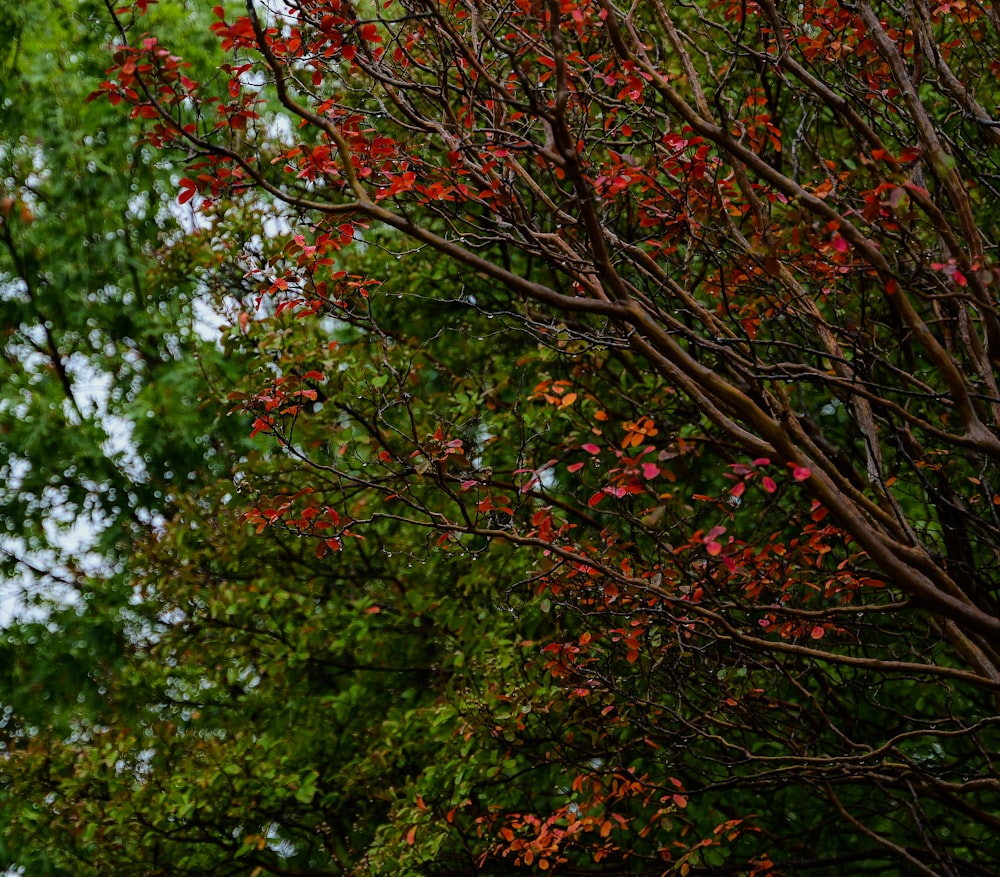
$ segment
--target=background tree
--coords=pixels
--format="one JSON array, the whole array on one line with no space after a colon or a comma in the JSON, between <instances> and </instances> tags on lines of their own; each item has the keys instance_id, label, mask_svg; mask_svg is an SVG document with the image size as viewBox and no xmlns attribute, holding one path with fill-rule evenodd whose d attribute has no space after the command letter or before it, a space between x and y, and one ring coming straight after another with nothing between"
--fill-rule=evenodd
<instances>
[{"instance_id":1,"label":"background tree","mask_svg":"<svg viewBox=\"0 0 1000 877\"><path fill-rule=\"evenodd\" d=\"M185 149L192 158L178 199L213 212L220 234L239 204L272 205L275 239L246 238L241 265L257 287L234 316L230 344L258 359L232 400L283 453L243 467L251 524L353 582L327 597L302 573L311 612L365 607L366 637L389 642L372 619L395 618L409 593L429 593L427 651L454 648L448 632L478 630L464 610L486 617L500 641L474 637L480 659L428 692L430 714L446 715L469 688L479 692L471 718L429 739L473 763L458 785L421 756L377 781L399 797L349 826L297 811L332 762L327 748L266 761L287 793L267 800L236 787L206 816L168 808L159 832L179 832L193 864L201 854L280 872L470 871L484 867L663 873L997 873L997 612L995 216L994 18L974 5L720 4L710 9L648 3L436 4L417 1L374 7L304 0L287 9L248 5L245 17L217 15L228 83L216 92L159 41L123 18L116 68L99 91L151 121L148 144ZM202 778L243 774L238 733L183 701L213 673L194 654L187 677L156 678L138 700L151 741L148 773L126 737L109 750L127 766L93 823L132 826L161 812L168 764L214 765ZM193 595L164 602L157 639L137 640L136 666L160 647L216 647L224 615L244 613L242 596L207 611ZM273 716L242 709L250 687L285 703L299 682L250 665L227 695L254 740L274 735ZM258 641L304 620L272 598L244 624ZM101 798L81 787L88 771L66 786L63 806L35 797L42 822ZM490 687L491 660L516 667L506 640L534 646L514 687ZM22 776L37 777L38 751L67 741L36 736L22 757ZM449 557L449 578L426 581L408 565ZM396 713L387 705L361 720L397 739ZM344 648L329 622L308 654ZM353 806L324 789L319 803L340 816ZM98 831L86 855L117 860ZM357 558L382 548L377 577ZM128 854L150 868L141 834ZM172 578L161 564L150 579L166 592ZM181 522L160 544L184 544ZM150 721L182 700L165 727ZM187 756L217 743L226 754ZM371 750L356 765L379 765Z\"/></svg>"},{"instance_id":2,"label":"background tree","mask_svg":"<svg viewBox=\"0 0 1000 877\"><path fill-rule=\"evenodd\" d=\"M134 143L140 127L106 104L85 102L107 66L112 27L100 3L53 1L7 8L0 43L0 578L0 694L3 749L18 745L33 731L66 737L107 718L104 679L128 649L129 630L141 623L141 610L134 608L127 560L137 535L170 517L178 493L227 472L244 439L210 402L213 381L225 389L238 373L209 339L219 318L197 304L207 293L196 266L205 260L198 235L183 233L193 218L172 206L175 173L166 157ZM0 787L0 868L16 861L52 874L46 848L10 848L7 825L19 806ZM168 32L201 32L195 13L178 3L156 19ZM212 47L211 36L189 38L193 59Z\"/></svg>"}]
</instances>

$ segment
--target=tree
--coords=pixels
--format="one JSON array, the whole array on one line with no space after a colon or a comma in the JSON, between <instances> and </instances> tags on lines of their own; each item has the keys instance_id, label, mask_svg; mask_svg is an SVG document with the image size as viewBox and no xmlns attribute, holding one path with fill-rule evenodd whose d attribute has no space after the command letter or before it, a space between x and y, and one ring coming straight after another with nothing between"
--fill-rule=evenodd
<instances>
[{"instance_id":1,"label":"tree","mask_svg":"<svg viewBox=\"0 0 1000 877\"><path fill-rule=\"evenodd\" d=\"M573 869L697 873L795 872L997 873L997 775L989 756L997 737L997 422L996 218L989 204L996 177L995 67L997 24L989 10L961 2L931 5L720 3L710 9L610 2L353 4L301 0L285 9L254 6L212 25L226 53L226 87L216 94L155 37L123 29L115 67L99 92L150 121L148 143L190 154L179 197L225 219L231 204L273 204L278 248L248 239L244 265L259 286L234 323L235 339L267 335L255 373L233 401L253 416L252 432L285 450L272 471L247 477L256 529L294 536L334 570L370 542L410 563L450 552L485 558L474 579L486 589L495 551L518 559L488 593L519 596L539 630L542 667L562 693L538 703L560 717L547 737L500 710L497 690L467 732L482 745L499 733L534 767L524 797L482 796L482 774L461 810L421 817L449 838L406 855L370 852L335 863L331 840L310 866L325 872L445 867L440 851L474 846L476 862ZM414 815L428 803L418 783L443 781L426 764L408 787ZM300 848L289 840L260 866L281 871ZM556 764L567 781L553 798L545 770ZM385 253L368 277L356 251Z\"/></svg>"},{"instance_id":2,"label":"tree","mask_svg":"<svg viewBox=\"0 0 1000 877\"><path fill-rule=\"evenodd\" d=\"M211 401L211 382L226 388L238 375L206 334L214 329L211 314L198 306L207 297L195 265L203 261L198 235L182 235L181 211L171 210L173 170L165 157L135 143L140 127L107 104L85 102L107 66L111 24L99 3L53 1L7 9L0 44L0 541L0 699L0 752L19 744L33 728L64 738L87 724L99 724L106 705L103 678L127 653L130 629L141 622L141 612L133 607L127 560L138 535L170 515L173 496L226 473L246 438ZM50 873L46 849L10 849L7 827L19 804L7 794L5 766L0 769L0 871L13 861ZM198 26L176 7L156 20L166 31ZM198 40L189 40L196 63Z\"/></svg>"},{"instance_id":3,"label":"tree","mask_svg":"<svg viewBox=\"0 0 1000 877\"><path fill-rule=\"evenodd\" d=\"M169 208L170 170L163 158L133 144L137 127L108 106L84 101L107 61L103 44L111 37L98 5L51 2L44 15L15 11L4 37L2 192L0 243L4 337L2 422L5 459L3 502L5 572L23 575L34 562L39 577L74 579L73 566L87 565L88 550L114 564L128 548L123 527L165 510L168 482L189 480L205 462L203 425L198 421L197 397L202 379L192 352L199 344L196 307L197 277L186 277L179 253L169 270L156 266L164 245L181 227ZM54 79L66 80L66 87L53 96L50 86ZM92 546L82 529L102 533ZM162 27L177 27L177 21L165 18ZM195 237L185 244L196 253Z\"/></svg>"}]
</instances>

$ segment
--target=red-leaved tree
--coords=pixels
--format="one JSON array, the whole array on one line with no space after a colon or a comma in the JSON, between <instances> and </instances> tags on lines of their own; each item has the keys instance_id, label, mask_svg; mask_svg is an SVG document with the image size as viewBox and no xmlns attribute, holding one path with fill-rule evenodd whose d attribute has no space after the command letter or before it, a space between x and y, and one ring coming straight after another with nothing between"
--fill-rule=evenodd
<instances>
[{"instance_id":1,"label":"red-leaved tree","mask_svg":"<svg viewBox=\"0 0 1000 877\"><path fill-rule=\"evenodd\" d=\"M101 94L149 120L147 145L190 156L178 197L224 225L231 205L267 203L280 252L265 260L248 240L243 267L258 289L240 305L233 331L249 333L265 313L308 321L332 318L380 342L381 384L344 386L332 346L268 368L237 402L296 461L300 488L258 493L248 520L316 539L319 557L389 521L428 532L438 549L504 543L531 557L530 593L562 613L564 634L540 644L549 673L607 725L606 751L572 782L620 805L618 821L582 826L578 803L545 814L469 813L491 856L524 865L581 867L580 848L593 869L670 861L679 873L719 873L694 854L754 826L761 840L740 868L763 873L780 857L788 872L998 874L1000 779L995 765L1000 681L1000 430L997 191L1000 186L1000 17L993 6L972 2L720 0L712 4L598 0L388 0L291 0L218 13L222 83L189 80L181 57L142 29L138 11L114 11L122 39ZM431 430L419 402L427 373L458 381L458 365L432 353L441 334L465 321L510 348L509 380L480 390L475 418L457 400ZM392 256L445 262L458 275L395 299ZM299 437L321 406L338 408L337 429L365 437L365 453ZM382 277L368 277L350 267L373 247L385 252ZM658 845L650 839L687 819L693 834ZM327 480L322 501L308 484L311 471ZM642 770L628 753L645 745Z\"/></svg>"}]
</instances>

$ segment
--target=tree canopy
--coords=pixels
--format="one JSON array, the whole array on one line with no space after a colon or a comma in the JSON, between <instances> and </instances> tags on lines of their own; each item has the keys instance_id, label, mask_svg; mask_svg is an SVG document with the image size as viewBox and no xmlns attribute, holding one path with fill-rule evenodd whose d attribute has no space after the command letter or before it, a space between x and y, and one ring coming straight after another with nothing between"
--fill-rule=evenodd
<instances>
[{"instance_id":1,"label":"tree canopy","mask_svg":"<svg viewBox=\"0 0 1000 877\"><path fill-rule=\"evenodd\" d=\"M183 234L183 212L172 208L176 175L167 156L136 144L140 126L106 103L86 102L108 64L114 25L101 3L53 1L7 9L0 44L0 537L0 675L4 750L36 732L68 737L80 720L101 721L105 693L102 676L122 660L140 613L134 607L129 555L150 526L170 517L177 495L227 473L247 435L212 399L225 393L240 372L205 335L215 330L197 267L205 261L199 236ZM0 868L16 861L50 874L44 846L10 847L7 823L17 808L4 783L0 791ZM167 33L179 33L204 27L175 5L156 20ZM187 46L208 48L213 40L191 34Z\"/></svg>"},{"instance_id":2,"label":"tree canopy","mask_svg":"<svg viewBox=\"0 0 1000 877\"><path fill-rule=\"evenodd\" d=\"M211 355L226 364L227 409L253 443L161 495L171 514L150 522L122 580L133 606L120 659L97 670L106 700L59 725L10 713L1 782L23 804L11 819L11 837L71 873L446 874L549 870L572 874L1000 874L998 592L1000 423L997 222L999 20L991 8L970 3L731 2L620 7L609 0L478 2L299 0L214 10L218 64L191 66L151 1L105 13L116 33L113 65L87 105L144 123L141 151L185 162L176 201L202 218L164 253L165 270L191 274L227 324ZM164 331L127 308L153 340Z\"/></svg>"}]
</instances>

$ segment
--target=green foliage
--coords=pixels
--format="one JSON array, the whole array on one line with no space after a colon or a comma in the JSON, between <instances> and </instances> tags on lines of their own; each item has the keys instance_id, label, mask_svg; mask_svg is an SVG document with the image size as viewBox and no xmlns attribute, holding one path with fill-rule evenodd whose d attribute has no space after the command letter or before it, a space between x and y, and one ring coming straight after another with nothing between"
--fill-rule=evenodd
<instances>
[{"instance_id":1,"label":"green foliage","mask_svg":"<svg viewBox=\"0 0 1000 877\"><path fill-rule=\"evenodd\" d=\"M42 269L23 272L8 297L35 352L11 370L8 435L24 461L9 512L36 554L54 542L41 519L55 509L93 509L112 537L101 547L114 575L75 576L95 597L9 631L3 680L6 861L32 873L443 874L529 872L671 874L997 873L997 622L996 375L994 162L993 85L961 86L991 68L986 13L957 3L917 10L825 3L616 8L612 3L360 5L304 0L280 14L214 12L225 77L183 63L180 6L120 13L116 66L97 92L150 123L129 166L143 192L165 187L159 149L184 148L190 162L172 185L202 224L159 232L117 203L132 285L111 278L120 250L96 237L91 325L74 309L58 323L31 310L50 284ZM45 175L22 143L19 192L7 209L8 252L51 262ZM64 347L110 376L109 413L84 411ZM54 495L33 484L49 463L88 472L82 491ZM131 424L140 476L105 441L111 411ZM218 343L200 341L193 307L200 299L223 325Z\"/></svg>"},{"instance_id":2,"label":"green foliage","mask_svg":"<svg viewBox=\"0 0 1000 877\"><path fill-rule=\"evenodd\" d=\"M211 399L209 381L226 387L235 377L234 365L204 333L214 318L196 304L206 298L199 266L207 262L197 235L185 235L172 201L172 166L162 157L134 144L138 125L103 102L86 101L112 59L108 47L115 37L103 3L50 1L6 9L0 53L0 429L0 571L3 598L2 687L4 754L40 735L69 740L122 715L110 712L107 681L130 651L134 629L143 627L143 610L131 607L133 585L127 559L141 530L171 514L171 501L178 493L228 472L243 441ZM33 873L54 873L56 856L49 841L21 846L5 840L0 847L0 866L19 864ZM0 785L0 833L6 837L10 819L39 819L39 812L9 792L6 761ZM180 6L157 19L160 27L194 28L192 13Z\"/></svg>"}]
</instances>

